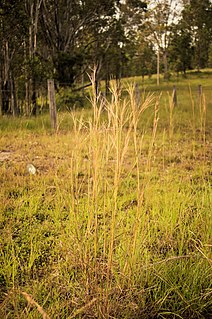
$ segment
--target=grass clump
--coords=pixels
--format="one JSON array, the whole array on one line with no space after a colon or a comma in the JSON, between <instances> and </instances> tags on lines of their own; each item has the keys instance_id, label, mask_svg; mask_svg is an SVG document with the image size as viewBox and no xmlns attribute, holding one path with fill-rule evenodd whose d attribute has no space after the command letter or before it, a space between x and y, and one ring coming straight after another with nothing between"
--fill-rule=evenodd
<instances>
[{"instance_id":1,"label":"grass clump","mask_svg":"<svg viewBox=\"0 0 212 319\"><path fill-rule=\"evenodd\" d=\"M24 125L18 130L4 129L0 142L2 148L0 178L2 186L0 192L1 229L0 258L2 266L0 270L1 302L0 317L5 318L147 318L209 318L212 310L211 291L211 203L210 132L206 134L208 129L207 112L202 113L204 126L198 126L196 109L190 112L196 128L200 127L199 135L194 137L194 126L189 126L186 115L178 120L179 114L186 113L183 108L164 107L163 99L154 94L149 95L137 105L133 87L128 87L126 97L120 97L115 85L112 89L112 102L107 102L94 95L92 102L94 113L74 111L68 114L71 123L68 131L61 127L54 136L47 130L39 132L29 131ZM33 163L37 169L36 175L29 175L26 169L27 163Z\"/></svg>"}]
</instances>

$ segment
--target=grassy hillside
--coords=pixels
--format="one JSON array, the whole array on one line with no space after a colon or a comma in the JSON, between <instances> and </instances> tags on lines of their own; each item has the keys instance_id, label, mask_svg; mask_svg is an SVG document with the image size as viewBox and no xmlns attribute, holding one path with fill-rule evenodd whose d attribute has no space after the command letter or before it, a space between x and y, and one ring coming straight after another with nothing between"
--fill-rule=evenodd
<instances>
[{"instance_id":1,"label":"grassy hillside","mask_svg":"<svg viewBox=\"0 0 212 319\"><path fill-rule=\"evenodd\" d=\"M134 88L123 81L123 91L120 97L113 85L111 102L103 103L93 100L91 109L58 113L59 126L55 135L51 130L47 114L29 119L4 117L0 119L0 233L0 318L22 319L55 318L61 319L80 318L157 318L210 319L212 314L212 274L211 267L212 229L211 206L212 108L212 75L204 73L198 79L196 74L172 83L162 83L158 89L149 79L142 83L133 78L139 85L139 100ZM174 83L177 87L177 106L172 103L172 89ZM30 174L28 164L33 164L36 169L36 174ZM198 84L202 84L203 94L199 97Z\"/></svg>"}]
</instances>

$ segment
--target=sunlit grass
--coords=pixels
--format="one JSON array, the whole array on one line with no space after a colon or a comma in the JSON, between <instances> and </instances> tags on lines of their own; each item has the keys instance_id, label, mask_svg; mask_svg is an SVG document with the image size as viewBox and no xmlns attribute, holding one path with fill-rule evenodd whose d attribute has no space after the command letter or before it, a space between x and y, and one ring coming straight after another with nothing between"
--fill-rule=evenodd
<instances>
[{"instance_id":1,"label":"sunlit grass","mask_svg":"<svg viewBox=\"0 0 212 319\"><path fill-rule=\"evenodd\" d=\"M192 100L191 94L185 97L186 102L173 107L170 95L164 92L159 97L157 93L145 95L143 103L137 105L133 87L128 85L126 94L118 97L116 86L112 87L112 103L101 104L99 97L92 99L93 110L59 113L58 129L55 135L50 129L48 115L43 115L35 119L23 119L3 118L1 123L0 154L0 220L1 228L0 251L0 282L1 318L144 318L209 318L211 313L212 276L211 269L211 231L212 227L211 210L211 131L210 127L211 111L205 98L200 105ZM30 162L37 168L37 174L31 176L26 169Z\"/></svg>"}]
</instances>

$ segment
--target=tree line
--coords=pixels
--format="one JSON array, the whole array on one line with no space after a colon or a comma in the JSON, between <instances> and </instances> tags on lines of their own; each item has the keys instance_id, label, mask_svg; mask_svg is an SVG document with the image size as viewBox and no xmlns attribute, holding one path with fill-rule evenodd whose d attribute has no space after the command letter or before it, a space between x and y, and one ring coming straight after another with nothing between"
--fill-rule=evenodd
<instances>
[{"instance_id":1,"label":"tree line","mask_svg":"<svg viewBox=\"0 0 212 319\"><path fill-rule=\"evenodd\" d=\"M19 0L1 0L0 7L0 110L1 114L11 113L16 116L21 113L36 115L38 108L38 99L46 88L47 78L55 79L56 87L70 86L73 90L80 86L84 87L88 80L88 75L94 66L96 71L96 90L98 91L99 80L104 80L106 93L109 89L110 78L114 78L118 81L123 77L138 75L143 76L163 72L164 78L168 80L172 72L183 73L185 77L188 69L198 69L212 66L212 4L210 0L183 0L179 1L169 0L142 1L137 0Z\"/></svg>"}]
</instances>

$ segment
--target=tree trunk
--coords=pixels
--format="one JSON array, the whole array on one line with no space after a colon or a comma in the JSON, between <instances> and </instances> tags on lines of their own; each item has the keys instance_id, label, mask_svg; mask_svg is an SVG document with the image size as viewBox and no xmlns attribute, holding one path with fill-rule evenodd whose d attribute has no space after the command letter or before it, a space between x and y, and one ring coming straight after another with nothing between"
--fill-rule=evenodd
<instances>
[{"instance_id":1,"label":"tree trunk","mask_svg":"<svg viewBox=\"0 0 212 319\"><path fill-rule=\"evenodd\" d=\"M52 129L57 130L57 115L56 106L55 93L54 80L49 80L47 81L48 85L48 95L49 101L50 117L51 125Z\"/></svg>"},{"instance_id":2,"label":"tree trunk","mask_svg":"<svg viewBox=\"0 0 212 319\"><path fill-rule=\"evenodd\" d=\"M2 101L3 103L2 98L2 79L0 79L0 115L1 117L3 113L2 112L3 106Z\"/></svg>"},{"instance_id":3,"label":"tree trunk","mask_svg":"<svg viewBox=\"0 0 212 319\"><path fill-rule=\"evenodd\" d=\"M164 70L164 79L168 81L169 80L169 76L168 63L167 55L167 51L165 50L163 53Z\"/></svg>"},{"instance_id":4,"label":"tree trunk","mask_svg":"<svg viewBox=\"0 0 212 319\"><path fill-rule=\"evenodd\" d=\"M99 82L96 78L95 81L95 92L96 98L98 98L99 90Z\"/></svg>"},{"instance_id":5,"label":"tree trunk","mask_svg":"<svg viewBox=\"0 0 212 319\"><path fill-rule=\"evenodd\" d=\"M11 91L11 109L13 116L17 116L19 115L19 111L17 103L16 93L16 89L15 82L13 75L11 75L10 83Z\"/></svg>"},{"instance_id":6,"label":"tree trunk","mask_svg":"<svg viewBox=\"0 0 212 319\"><path fill-rule=\"evenodd\" d=\"M37 96L36 91L36 82L34 78L32 80L32 95L31 99L32 103L32 115L35 116L36 116L37 112L37 107L36 94Z\"/></svg>"},{"instance_id":7,"label":"tree trunk","mask_svg":"<svg viewBox=\"0 0 212 319\"><path fill-rule=\"evenodd\" d=\"M109 69L109 65L107 61L106 69L105 84L105 95L107 96L109 94L110 86L110 80Z\"/></svg>"},{"instance_id":8,"label":"tree trunk","mask_svg":"<svg viewBox=\"0 0 212 319\"><path fill-rule=\"evenodd\" d=\"M82 89L81 93L82 91L82 97L84 98L85 97L84 84L84 72L82 72L81 83Z\"/></svg>"},{"instance_id":9,"label":"tree trunk","mask_svg":"<svg viewBox=\"0 0 212 319\"><path fill-rule=\"evenodd\" d=\"M200 44L198 41L197 48L197 71L200 72L201 58L201 51Z\"/></svg>"},{"instance_id":10,"label":"tree trunk","mask_svg":"<svg viewBox=\"0 0 212 319\"><path fill-rule=\"evenodd\" d=\"M32 115L36 115L37 111L37 107L36 98L37 94L36 93L36 86L35 69L34 71L35 65L35 56L37 49L37 39L38 25L38 21L41 3L42 3L42 0L31 1L29 0L30 13L29 11L30 18L29 33L29 54L30 60L32 64L32 68L31 66L32 72L31 77L29 81L30 82L27 88L28 92L26 90L27 96L31 101L28 104L28 109L31 103L32 105Z\"/></svg>"},{"instance_id":11,"label":"tree trunk","mask_svg":"<svg viewBox=\"0 0 212 319\"><path fill-rule=\"evenodd\" d=\"M160 50L158 47L157 56L157 86L159 86L160 82Z\"/></svg>"},{"instance_id":12,"label":"tree trunk","mask_svg":"<svg viewBox=\"0 0 212 319\"><path fill-rule=\"evenodd\" d=\"M2 96L2 110L3 114L10 113L11 109L10 111L10 94L9 94L10 92L9 83L8 81L4 81L3 85Z\"/></svg>"},{"instance_id":13,"label":"tree trunk","mask_svg":"<svg viewBox=\"0 0 212 319\"><path fill-rule=\"evenodd\" d=\"M4 52L3 59L3 74L2 93L2 111L4 115L4 113L8 113L11 111L10 108L10 94L9 75L9 46L8 41L5 41L3 48L3 54Z\"/></svg>"},{"instance_id":14,"label":"tree trunk","mask_svg":"<svg viewBox=\"0 0 212 319\"><path fill-rule=\"evenodd\" d=\"M120 61L117 63L116 68L116 86L118 96L120 94L121 84L121 55L120 57Z\"/></svg>"},{"instance_id":15,"label":"tree trunk","mask_svg":"<svg viewBox=\"0 0 212 319\"><path fill-rule=\"evenodd\" d=\"M26 100L25 107L25 115L28 116L30 115L30 93L29 95L30 91L30 82L27 78L25 81L26 81L25 84L25 102Z\"/></svg>"}]
</instances>

